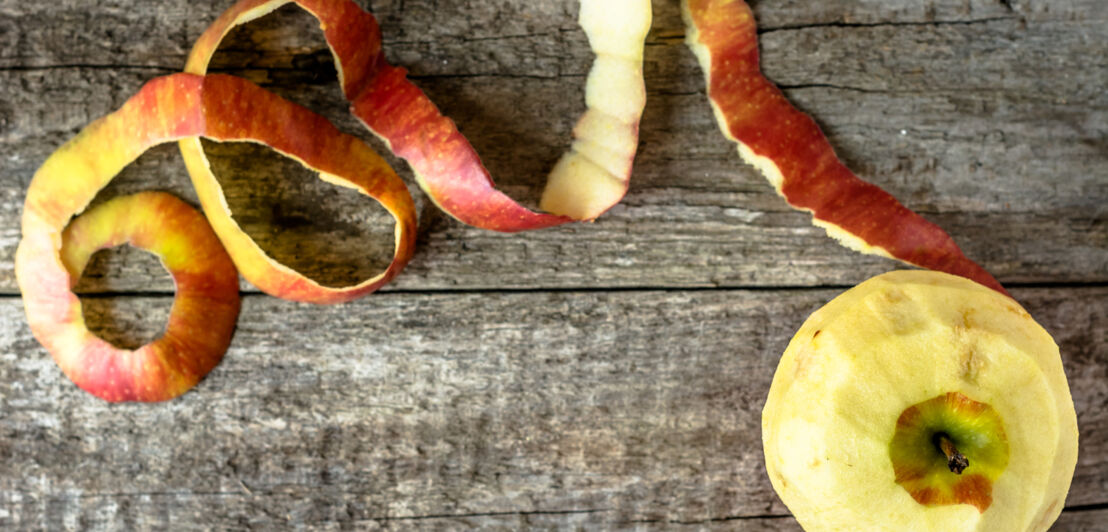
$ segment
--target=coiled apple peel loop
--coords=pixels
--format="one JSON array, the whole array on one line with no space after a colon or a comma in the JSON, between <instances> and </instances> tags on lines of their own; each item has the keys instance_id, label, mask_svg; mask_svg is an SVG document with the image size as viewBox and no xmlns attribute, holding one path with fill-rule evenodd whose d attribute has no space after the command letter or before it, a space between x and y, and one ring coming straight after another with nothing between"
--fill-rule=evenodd
<instances>
[{"instance_id":1,"label":"coiled apple peel loop","mask_svg":"<svg viewBox=\"0 0 1108 532\"><path fill-rule=\"evenodd\" d=\"M619 202L626 193L638 142L639 123L646 99L642 70L644 41L652 20L651 0L581 0L578 19L596 56L585 85L586 110L576 124L572 146L551 171L539 206L547 213L532 212L498 190L476 152L450 119L444 116L420 89L407 79L405 69L388 64L382 52L381 33L375 18L349 0L242 0L220 16L195 43L185 71L203 75L222 38L236 26L269 13L286 4L295 3L317 18L333 54L344 96L352 103L352 113L411 166L420 186L440 208L463 223L490 230L512 232L548 227L576 220L593 220ZM180 145L195 182L212 181L199 142L191 138ZM207 212L208 203L201 198Z\"/></svg>"},{"instance_id":2,"label":"coiled apple peel loop","mask_svg":"<svg viewBox=\"0 0 1108 532\"><path fill-rule=\"evenodd\" d=\"M35 210L24 216L24 236L17 253L16 270L32 332L52 355L65 374L78 386L108 401L156 401L172 398L190 389L222 359L231 339L240 306L237 270L201 213L174 196L159 191L115 198L79 216L59 236L56 225ZM172 274L177 291L164 336L133 351L118 348L92 334L85 325L80 301L71 290L94 251L127 243L154 253ZM113 128L105 126L67 146L69 153L54 159L60 169L73 170L72 162L61 160L98 140Z\"/></svg>"},{"instance_id":3,"label":"coiled apple peel loop","mask_svg":"<svg viewBox=\"0 0 1108 532\"><path fill-rule=\"evenodd\" d=\"M1008 295L1000 283L983 268L966 257L946 232L907 208L882 189L857 177L836 156L828 141L812 118L793 107L778 88L761 74L755 21L749 6L741 0L682 0L682 9L687 28L687 43L698 59L706 77L708 96L723 134L736 143L743 159L759 169L792 207L812 213L814 224L823 228L844 246L863 253L880 255L920 267L965 277Z\"/></svg>"},{"instance_id":4,"label":"coiled apple peel loop","mask_svg":"<svg viewBox=\"0 0 1108 532\"><path fill-rule=\"evenodd\" d=\"M84 390L110 401L157 401L175 397L197 383L222 357L230 341L239 308L235 265L247 280L268 294L296 301L334 304L365 295L389 281L408 263L414 250L416 219L411 196L391 168L364 143L335 129L327 120L243 80L228 76L202 76L221 39L234 27L271 12L291 0L243 0L225 12L196 42L184 73L151 80L119 110L95 122L54 153L35 174L25 200L22 239L16 256L16 272L32 332L68 376ZM382 52L380 30L374 17L349 0L301 0L295 2L317 18L335 58L340 84L357 117L411 165L421 186L436 204L460 221L486 229L509 232L548 227L576 220L592 220L620 201L625 194L638 141L638 125L645 102L642 68L643 41L651 23L650 0L582 0L579 20L597 57L585 87L587 110L575 126L572 148L553 169L540 205L550 213L531 212L497 190L470 143L399 68L388 64ZM394 258L384 272L353 286L325 287L269 257L236 223L201 147L200 137L218 141L244 140L262 143L318 172L320 179L372 196L396 218ZM156 252L173 275L178 289L166 334L136 351L121 350L88 332L79 300L72 290L92 251L126 243ZM152 146L177 139L208 222L180 200L155 192L113 200L69 223L120 170ZM212 230L227 251L214 241Z\"/></svg>"},{"instance_id":5,"label":"coiled apple peel loop","mask_svg":"<svg viewBox=\"0 0 1108 532\"><path fill-rule=\"evenodd\" d=\"M223 243L248 279L290 299L330 302L348 300L371 291L390 280L409 261L415 246L416 220L413 202L404 184L381 157L359 139L339 132L326 119L238 77L177 74L151 80L117 111L92 123L48 158L33 177L25 202L22 223L23 236L16 254L16 272L31 330L70 378L83 389L110 401L157 401L177 396L196 383L219 361L228 346L239 308L236 270L201 216L178 200L167 201L164 194L136 196L99 207L73 223L63 235L73 215L82 211L114 176L150 147L165 142L202 136L217 141L245 140L262 143L318 172L326 181L356 189L380 202L396 219L394 259L384 272L352 287L325 288L265 256L252 241L241 240L225 227ZM72 291L89 256L95 249L129 242L159 254L178 286L166 334L135 352L118 349L91 334L85 327L79 299ZM225 221L208 210L215 227ZM202 197L213 192L197 186Z\"/></svg>"}]
</instances>

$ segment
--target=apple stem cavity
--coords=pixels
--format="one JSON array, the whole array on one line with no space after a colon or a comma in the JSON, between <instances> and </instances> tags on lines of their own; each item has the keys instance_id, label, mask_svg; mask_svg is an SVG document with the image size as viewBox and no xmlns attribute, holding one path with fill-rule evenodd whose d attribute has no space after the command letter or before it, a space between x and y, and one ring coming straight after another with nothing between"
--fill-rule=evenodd
<instances>
[{"instance_id":1,"label":"apple stem cavity","mask_svg":"<svg viewBox=\"0 0 1108 532\"><path fill-rule=\"evenodd\" d=\"M934 436L933 440L936 446L946 457L949 470L954 473L960 475L970 465L967 457L959 452L955 446L949 435L943 432L939 432Z\"/></svg>"}]
</instances>

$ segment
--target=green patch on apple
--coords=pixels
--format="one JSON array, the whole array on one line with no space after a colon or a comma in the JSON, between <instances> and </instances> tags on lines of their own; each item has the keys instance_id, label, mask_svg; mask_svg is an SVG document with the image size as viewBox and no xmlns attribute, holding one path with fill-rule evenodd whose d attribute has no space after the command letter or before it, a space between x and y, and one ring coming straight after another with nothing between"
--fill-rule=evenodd
<instances>
[{"instance_id":1,"label":"green patch on apple","mask_svg":"<svg viewBox=\"0 0 1108 532\"><path fill-rule=\"evenodd\" d=\"M704 68L709 98L723 132L793 207L812 213L813 222L848 247L936 271L896 271L863 282L812 314L792 339L777 368L763 412L762 425L767 474L781 498L807 530L1039 531L1048 529L1061 512L1076 463L1078 436L1075 411L1056 344L985 269L965 256L947 233L845 168L812 118L794 108L760 70L754 14L742 0L683 0L689 44ZM200 36L183 73L152 80L118 111L94 123L50 157L35 174L26 197L16 271L32 331L74 383L108 401L161 401L186 392L220 361L230 341L239 307L236 267L252 282L276 297L319 303L345 302L373 291L396 276L414 252L416 219L408 189L376 153L316 115L239 78L206 74L208 61L229 29L268 13L291 0L241 0ZM461 221L490 230L519 231L596 218L623 198L631 174L646 93L642 78L643 41L652 21L648 0L582 0L579 21L596 56L584 88L587 110L577 123L571 147L551 173L538 214L500 193L462 133L407 77L406 71L385 61L378 22L351 0L294 0L319 19L354 115L408 163L433 202ZM198 142L201 138L260 141L318 171L321 180L356 189L382 203L397 218L395 257L386 272L351 287L323 287L269 258L235 224ZM158 251L180 288L166 336L135 351L119 350L87 332L72 286L93 250L126 242ZM152 145L178 140L208 220L179 200L163 194L144 194L112 201L75 218L114 175Z\"/></svg>"},{"instance_id":2,"label":"green patch on apple","mask_svg":"<svg viewBox=\"0 0 1108 532\"><path fill-rule=\"evenodd\" d=\"M969 504L984 513L992 503L991 486L1008 465L1009 447L1000 415L990 405L975 401L959 392L950 392L913 405L903 411L897 421L894 435L888 446L896 481L918 502L926 506Z\"/></svg>"},{"instance_id":3,"label":"green patch on apple","mask_svg":"<svg viewBox=\"0 0 1108 532\"><path fill-rule=\"evenodd\" d=\"M1047 530L1061 512L1076 463L1078 434L1074 409L1058 349L1051 338L985 269L965 256L948 233L907 208L886 192L854 175L839 159L813 119L791 105L780 90L761 73L754 11L742 0L682 0L688 44L704 69L708 98L724 136L736 143L743 159L760 170L789 205L812 214L813 222L846 247L930 270L892 272L861 283L813 314L796 334L779 363L762 416L763 440L767 471L774 489L806 530L873 530L1006 531Z\"/></svg>"},{"instance_id":4,"label":"green patch on apple","mask_svg":"<svg viewBox=\"0 0 1108 532\"><path fill-rule=\"evenodd\" d=\"M848 290L811 315L791 340L778 366L763 410L762 427L767 472L776 491L806 530L887 530L1012 531L1046 530L1061 512L1076 463L1078 436L1076 416L1057 346L1046 331L1010 297L963 278L931 271L900 270L880 275Z\"/></svg>"}]
</instances>

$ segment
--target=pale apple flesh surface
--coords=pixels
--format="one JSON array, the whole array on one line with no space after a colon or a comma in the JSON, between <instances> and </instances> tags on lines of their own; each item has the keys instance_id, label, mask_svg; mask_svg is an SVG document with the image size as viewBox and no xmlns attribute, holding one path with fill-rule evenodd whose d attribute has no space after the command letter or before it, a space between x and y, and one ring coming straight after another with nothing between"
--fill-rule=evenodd
<instances>
[{"instance_id":1,"label":"pale apple flesh surface","mask_svg":"<svg viewBox=\"0 0 1108 532\"><path fill-rule=\"evenodd\" d=\"M763 413L763 441L767 470L775 490L806 530L1040 531L1048 529L1062 510L1076 463L1078 435L1075 412L1057 346L1046 332L1011 298L960 277L928 271L897 271L875 277L842 294L810 316L791 341L777 369ZM897 481L889 449L900 415L909 407L953 391L993 408L1003 423L1010 458L991 486L991 502L984 511L972 503L934 506L919 503ZM972 460L964 475L974 472Z\"/></svg>"},{"instance_id":2,"label":"pale apple flesh surface","mask_svg":"<svg viewBox=\"0 0 1108 532\"><path fill-rule=\"evenodd\" d=\"M560 159L550 174L540 204L541 209L580 220L593 220L619 202L626 193L638 144L639 124L646 101L646 95L642 69L644 40L652 22L652 10L650 0L582 0L579 14L579 23L586 34L596 58L587 77L585 95L587 109L573 130L574 141L569 152Z\"/></svg>"},{"instance_id":3,"label":"pale apple flesh surface","mask_svg":"<svg viewBox=\"0 0 1108 532\"><path fill-rule=\"evenodd\" d=\"M626 192L638 141L638 127L645 101L645 87L642 76L642 55L645 36L652 22L650 0L582 0L578 19L597 57L588 76L585 91L587 110L577 123L570 151L553 167L539 205L549 213L532 212L497 189L477 153L452 122L407 78L405 69L389 65L382 52L380 30L374 17L349 0L298 0L294 1L318 19L335 60L344 94L352 103L352 112L375 134L410 165L420 186L435 204L460 221L484 229L511 232L549 227L575 220L593 220L619 202ZM292 0L242 0L222 15L196 42L185 70L202 75L221 40L235 26L271 12ZM181 143L186 159L199 160L204 156L196 145Z\"/></svg>"},{"instance_id":4,"label":"pale apple flesh surface","mask_svg":"<svg viewBox=\"0 0 1108 532\"><path fill-rule=\"evenodd\" d=\"M814 224L823 228L843 245L857 251L896 259L912 265L962 276L1006 294L1003 287L982 267L965 257L951 237L940 228L908 209L883 190L858 178L839 159L813 119L791 105L780 90L761 74L755 20L752 12L743 0L681 0L687 28L687 43L698 59L705 74L709 99L723 134L738 145L742 158L760 170L792 207L812 213Z\"/></svg>"}]
</instances>

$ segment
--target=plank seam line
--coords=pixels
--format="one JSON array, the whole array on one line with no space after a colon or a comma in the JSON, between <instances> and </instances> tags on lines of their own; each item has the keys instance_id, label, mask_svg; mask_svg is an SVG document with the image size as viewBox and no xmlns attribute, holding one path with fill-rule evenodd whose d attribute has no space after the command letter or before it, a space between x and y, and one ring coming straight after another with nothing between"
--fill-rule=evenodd
<instances>
[{"instance_id":1,"label":"plank seam line","mask_svg":"<svg viewBox=\"0 0 1108 532\"><path fill-rule=\"evenodd\" d=\"M478 79L483 78L506 79L521 79L542 80L565 79L584 79L588 75L584 73L559 73L548 75L518 74L490 73L456 74L427 74L417 75L409 74L408 78L412 80L421 81L451 79Z\"/></svg>"},{"instance_id":2,"label":"plank seam line","mask_svg":"<svg viewBox=\"0 0 1108 532\"><path fill-rule=\"evenodd\" d=\"M628 523L687 525L692 526L718 522L769 519L787 519L792 517L791 514L765 514L761 515L749 515L717 517L701 520L678 520L656 519L642 519L626 521ZM1063 513L1076 513L1108 509L1108 503L1101 503L1097 504L1092 504L1064 507Z\"/></svg>"},{"instance_id":3,"label":"plank seam line","mask_svg":"<svg viewBox=\"0 0 1108 532\"><path fill-rule=\"evenodd\" d=\"M869 28L892 27L932 27L985 24L998 21L1008 21L1023 20L1018 16L998 16L964 20L912 21L892 21L863 23L838 21L791 24L769 27L758 27L757 34L762 35L777 32L792 31L821 28ZM687 37L682 31L649 37L645 44L649 46L666 46L683 44Z\"/></svg>"},{"instance_id":4,"label":"plank seam line","mask_svg":"<svg viewBox=\"0 0 1108 532\"><path fill-rule=\"evenodd\" d=\"M1103 510L1108 510L1108 502L1101 502L1103 503L1098 503L1079 505L1064 507L1063 511L1066 512L1075 512L1073 513L1096 511Z\"/></svg>"},{"instance_id":5,"label":"plank seam line","mask_svg":"<svg viewBox=\"0 0 1108 532\"><path fill-rule=\"evenodd\" d=\"M73 64L43 65L22 65L0 66L0 72L25 72L50 71L71 69L106 70L150 70L169 73L181 72L180 68L169 67L160 65L95 64L77 63ZM519 79L542 80L567 79L584 79L587 75L583 73L560 73L548 75L492 73L408 75L409 79L417 80L468 79L490 78L495 79ZM239 68L213 68L208 72L233 74L249 71L284 72L294 72L313 73L313 69L276 67L272 66L258 67L243 66Z\"/></svg>"},{"instance_id":6,"label":"plank seam line","mask_svg":"<svg viewBox=\"0 0 1108 532\"><path fill-rule=\"evenodd\" d=\"M352 522L372 522L405 521L441 519L448 519L478 517L516 516L549 515L563 515L588 514L610 512L612 509L598 509L560 510L511 511L481 512L454 514L432 514L412 516L390 516L370 517L358 519Z\"/></svg>"},{"instance_id":7,"label":"plank seam line","mask_svg":"<svg viewBox=\"0 0 1108 532\"><path fill-rule=\"evenodd\" d=\"M158 65L101 64L81 63L75 63L71 64L47 65L33 66L35 65L22 65L0 66L0 72L28 72L73 69L110 70L153 70L165 72L180 72L181 68L176 68Z\"/></svg>"},{"instance_id":8,"label":"plank seam line","mask_svg":"<svg viewBox=\"0 0 1108 532\"><path fill-rule=\"evenodd\" d=\"M959 20L915 21L899 21L877 22L847 22L839 21L789 25L759 28L758 34L762 35L777 32L802 30L820 28L870 28L893 27L931 27L977 25L1001 21L1019 21L1023 17L1015 16L1000 16L996 17L986 17L977 19Z\"/></svg>"},{"instance_id":9,"label":"plank seam line","mask_svg":"<svg viewBox=\"0 0 1108 532\"><path fill-rule=\"evenodd\" d=\"M544 293L559 294L570 294L656 292L755 292L794 292L836 290L846 290L856 285L844 284L823 284L804 286L750 285L744 286L704 286L670 287L634 286L616 287L576 287L465 289L384 289L377 292L379 296L390 295L421 295L428 296L451 295L540 294ZM1005 287L1011 289L1090 289L1108 288L1108 282L1050 282L1004 283ZM79 293L78 297L90 299L106 299L120 297L174 297L175 292L156 290L154 291L122 291ZM269 296L263 292L251 290L239 292L241 297ZM18 299L22 296L17 292L0 292L0 299Z\"/></svg>"},{"instance_id":10,"label":"plank seam line","mask_svg":"<svg viewBox=\"0 0 1108 532\"><path fill-rule=\"evenodd\" d=\"M793 517L789 514L764 514L762 515L753 515L731 516L717 517L700 520L678 520L652 519L632 520L627 523L663 524L684 525L688 525L692 526L718 522L772 519L785 519Z\"/></svg>"},{"instance_id":11,"label":"plank seam line","mask_svg":"<svg viewBox=\"0 0 1108 532\"><path fill-rule=\"evenodd\" d=\"M527 39L531 39L543 37L559 37L571 31L580 31L579 29L571 30L560 28L553 31L499 35L486 36L482 37L468 37L464 35L451 35L439 41L413 40L383 40L383 47L398 46L421 46L430 45L447 41L452 41L468 43L491 42L506 40Z\"/></svg>"}]
</instances>

